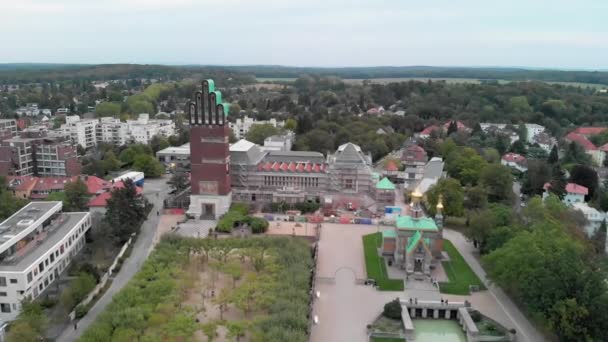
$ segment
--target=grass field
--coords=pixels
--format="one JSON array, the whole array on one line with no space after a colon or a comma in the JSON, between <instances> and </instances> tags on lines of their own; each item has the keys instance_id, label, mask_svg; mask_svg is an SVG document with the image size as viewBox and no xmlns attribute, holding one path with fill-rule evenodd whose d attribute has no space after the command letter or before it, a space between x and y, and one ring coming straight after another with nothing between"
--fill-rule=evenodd
<instances>
[{"instance_id":1,"label":"grass field","mask_svg":"<svg viewBox=\"0 0 608 342\"><path fill-rule=\"evenodd\" d=\"M377 249L381 243L381 233L374 233L363 236L363 240L367 277L375 280L380 290L387 291L403 291L404 287L404 281L400 279L389 279L384 259L378 255Z\"/></svg>"},{"instance_id":2,"label":"grass field","mask_svg":"<svg viewBox=\"0 0 608 342\"><path fill-rule=\"evenodd\" d=\"M367 79L373 83L383 84L412 81L426 82L430 80L435 82L444 81L451 84L461 84L465 83L470 84L481 84L481 79L465 78L436 78L414 77L402 77L400 78L377 78ZM589 83L569 82L540 81L550 84L579 87L588 87L596 89L604 89L608 87L605 85ZM257 82L294 82L297 78L257 78ZM344 83L355 84L360 84L366 79L343 79ZM504 80L496 80L501 84L506 84L512 81Z\"/></svg>"},{"instance_id":3,"label":"grass field","mask_svg":"<svg viewBox=\"0 0 608 342\"><path fill-rule=\"evenodd\" d=\"M485 287L460 254L449 240L444 240L444 243L443 247L450 257L450 261L446 262L442 262L443 267L450 281L446 283L440 283L440 289L442 293L458 295L465 295L469 294L469 286L471 285L478 286L480 290L486 289Z\"/></svg>"}]
</instances>

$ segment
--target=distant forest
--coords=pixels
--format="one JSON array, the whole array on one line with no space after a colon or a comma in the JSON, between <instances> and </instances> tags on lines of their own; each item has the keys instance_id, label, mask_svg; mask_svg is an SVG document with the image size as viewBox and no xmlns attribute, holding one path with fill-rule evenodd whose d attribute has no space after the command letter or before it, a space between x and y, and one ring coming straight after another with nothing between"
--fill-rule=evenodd
<instances>
[{"instance_id":1,"label":"distant forest","mask_svg":"<svg viewBox=\"0 0 608 342\"><path fill-rule=\"evenodd\" d=\"M223 78L235 77L239 83L254 83L256 78L296 78L305 74L325 76L335 76L345 79L398 78L410 77L431 78L463 78L485 80L497 80L520 81L534 80L552 82L576 82L608 85L608 71L579 71L539 70L516 68L481 68L416 66L406 67L366 67L320 68L276 66L209 66L191 65L179 66L128 64L105 64L95 65L73 64L0 64L0 84L8 84L81 79L86 80L98 80L144 78L155 78L165 80L177 80L185 78L198 78L212 76Z\"/></svg>"}]
</instances>

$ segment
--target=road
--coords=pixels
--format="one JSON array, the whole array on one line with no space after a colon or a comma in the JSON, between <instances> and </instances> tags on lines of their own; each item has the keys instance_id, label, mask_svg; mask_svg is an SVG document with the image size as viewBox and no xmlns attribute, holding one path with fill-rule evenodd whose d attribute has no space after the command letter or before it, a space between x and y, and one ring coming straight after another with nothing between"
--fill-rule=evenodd
<instances>
[{"instance_id":1,"label":"road","mask_svg":"<svg viewBox=\"0 0 608 342\"><path fill-rule=\"evenodd\" d=\"M535 328L519 309L504 292L504 291L497 286L491 284L487 278L486 273L475 256L477 252L471 243L467 242L461 233L448 229L444 229L444 238L450 240L466 261L481 280L498 303L501 308L513 323L517 332L518 341L536 342L545 340L544 336Z\"/></svg>"},{"instance_id":2,"label":"road","mask_svg":"<svg viewBox=\"0 0 608 342\"><path fill-rule=\"evenodd\" d=\"M152 246L159 219L157 215L157 211L162 210L162 203L169 190L169 185L166 184L168 177L164 177L157 179L146 179L143 193L150 203L154 205L147 219L142 225L140 234L135 242L130 256L123 264L120 270L114 277L111 285L106 292L95 304L87 314L78 322L78 326L76 330L70 324L56 340L60 342L69 342L76 341L81 335L96 319L98 315L104 311L107 305L111 302L113 295L122 289L139 269L148 256Z\"/></svg>"},{"instance_id":3,"label":"road","mask_svg":"<svg viewBox=\"0 0 608 342\"><path fill-rule=\"evenodd\" d=\"M520 211L522 207L521 206L522 201L521 198L521 183L517 181L514 181L512 187L515 199L514 204L514 208L516 212Z\"/></svg>"}]
</instances>

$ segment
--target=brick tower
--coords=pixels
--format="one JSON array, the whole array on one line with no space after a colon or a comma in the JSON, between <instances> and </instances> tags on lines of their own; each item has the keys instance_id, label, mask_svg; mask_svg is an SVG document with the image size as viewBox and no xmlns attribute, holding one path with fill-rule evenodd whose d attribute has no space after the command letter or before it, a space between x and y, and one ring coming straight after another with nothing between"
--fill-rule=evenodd
<instances>
[{"instance_id":1,"label":"brick tower","mask_svg":"<svg viewBox=\"0 0 608 342\"><path fill-rule=\"evenodd\" d=\"M216 219L228 211L231 201L230 163L229 146L229 127L226 118L228 111L228 105L222 103L222 97L220 92L215 90L214 81L210 79L202 81L202 91L197 91L194 96L195 99L188 104L188 114L190 129L191 175L191 199L187 214L198 219Z\"/></svg>"}]
</instances>

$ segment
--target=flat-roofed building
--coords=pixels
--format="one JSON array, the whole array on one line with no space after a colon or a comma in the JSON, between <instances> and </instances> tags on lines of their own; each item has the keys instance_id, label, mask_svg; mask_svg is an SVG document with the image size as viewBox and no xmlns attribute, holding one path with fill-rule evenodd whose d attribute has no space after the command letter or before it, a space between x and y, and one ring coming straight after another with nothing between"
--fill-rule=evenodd
<instances>
[{"instance_id":1,"label":"flat-roofed building","mask_svg":"<svg viewBox=\"0 0 608 342\"><path fill-rule=\"evenodd\" d=\"M156 153L157 160L165 165L169 169L181 168L182 169L190 169L190 143L185 144L180 146L176 146L168 147L157 152Z\"/></svg>"},{"instance_id":2,"label":"flat-roofed building","mask_svg":"<svg viewBox=\"0 0 608 342\"><path fill-rule=\"evenodd\" d=\"M21 301L26 298L35 299L56 280L59 275L68 267L72 259L85 246L85 233L91 228L91 218L89 212L82 212L62 213L62 201L49 201L47 202L32 202L27 205L0 224L0 319L7 321L14 320L21 310Z\"/></svg>"}]
</instances>

